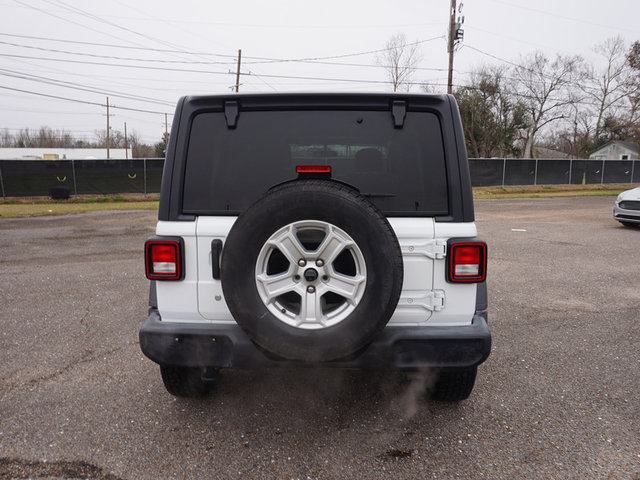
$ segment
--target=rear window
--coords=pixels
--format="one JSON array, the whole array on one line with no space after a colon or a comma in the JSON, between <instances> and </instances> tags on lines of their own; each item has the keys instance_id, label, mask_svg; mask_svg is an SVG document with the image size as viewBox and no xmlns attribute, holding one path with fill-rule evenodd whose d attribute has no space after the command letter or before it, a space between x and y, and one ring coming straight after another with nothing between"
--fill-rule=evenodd
<instances>
[{"instance_id":1,"label":"rear window","mask_svg":"<svg viewBox=\"0 0 640 480\"><path fill-rule=\"evenodd\" d=\"M275 185L298 178L296 167L302 165L330 165L332 179L354 186L387 215L448 215L446 170L440 122L435 114L424 112L408 112L402 129L395 129L390 111L321 111L241 111L236 129L228 129L223 113L202 113L194 117L191 130L186 164L183 211L188 214L239 214Z\"/></svg>"}]
</instances>

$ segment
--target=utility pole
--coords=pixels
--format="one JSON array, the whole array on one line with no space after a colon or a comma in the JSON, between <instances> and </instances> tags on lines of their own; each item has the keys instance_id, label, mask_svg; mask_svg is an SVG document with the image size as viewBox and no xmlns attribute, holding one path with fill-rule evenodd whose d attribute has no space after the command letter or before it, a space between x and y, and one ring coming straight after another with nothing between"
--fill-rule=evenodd
<instances>
[{"instance_id":1,"label":"utility pole","mask_svg":"<svg viewBox=\"0 0 640 480\"><path fill-rule=\"evenodd\" d=\"M107 120L106 131L106 143L107 159L111 158L110 157L110 123L109 102L109 97L106 97L106 116Z\"/></svg>"},{"instance_id":2,"label":"utility pole","mask_svg":"<svg viewBox=\"0 0 640 480\"><path fill-rule=\"evenodd\" d=\"M448 82L447 93L452 94L453 76L454 45L455 14L456 8L456 0L451 0L450 13L449 28L448 49L449 57L448 78Z\"/></svg>"},{"instance_id":3,"label":"utility pole","mask_svg":"<svg viewBox=\"0 0 640 480\"><path fill-rule=\"evenodd\" d=\"M240 80L241 58L241 49L239 49L238 52L237 70L236 75L236 79L235 90L236 94L239 90Z\"/></svg>"},{"instance_id":4,"label":"utility pole","mask_svg":"<svg viewBox=\"0 0 640 480\"><path fill-rule=\"evenodd\" d=\"M124 123L124 131L125 149L125 156L128 161L128 150L127 131L127 125L125 121Z\"/></svg>"},{"instance_id":5,"label":"utility pole","mask_svg":"<svg viewBox=\"0 0 640 480\"><path fill-rule=\"evenodd\" d=\"M454 54L457 44L463 40L464 32L461 25L464 23L464 16L460 16L456 23L456 0L451 0L449 26L448 50L449 56L448 81L447 93L451 94L453 85L453 68ZM462 2L460 5L460 12L462 9Z\"/></svg>"}]
</instances>

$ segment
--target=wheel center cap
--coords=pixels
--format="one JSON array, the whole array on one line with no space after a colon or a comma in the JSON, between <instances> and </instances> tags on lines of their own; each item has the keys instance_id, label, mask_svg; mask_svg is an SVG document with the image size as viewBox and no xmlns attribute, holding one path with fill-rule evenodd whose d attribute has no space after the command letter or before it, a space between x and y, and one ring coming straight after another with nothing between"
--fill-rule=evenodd
<instances>
[{"instance_id":1,"label":"wheel center cap","mask_svg":"<svg viewBox=\"0 0 640 480\"><path fill-rule=\"evenodd\" d=\"M310 282L314 282L318 278L318 274L316 270L312 268L308 268L310 269L305 270L304 274L303 274L306 281Z\"/></svg>"}]
</instances>

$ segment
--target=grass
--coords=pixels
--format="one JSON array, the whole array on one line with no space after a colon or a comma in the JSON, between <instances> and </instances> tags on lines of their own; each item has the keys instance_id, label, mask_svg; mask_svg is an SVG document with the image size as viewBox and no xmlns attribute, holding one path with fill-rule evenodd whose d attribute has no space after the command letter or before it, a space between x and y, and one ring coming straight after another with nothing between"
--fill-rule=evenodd
<instances>
[{"instance_id":1,"label":"grass","mask_svg":"<svg viewBox=\"0 0 640 480\"><path fill-rule=\"evenodd\" d=\"M81 196L67 200L52 200L46 197L31 197L21 198L15 197L10 199L0 200L0 217L17 217L47 215L55 215L95 211L118 210L158 210L158 195L115 195L113 196Z\"/></svg>"},{"instance_id":2,"label":"grass","mask_svg":"<svg viewBox=\"0 0 640 480\"><path fill-rule=\"evenodd\" d=\"M159 195L121 194L108 196L80 196L67 200L52 200L47 197L16 197L8 199L0 200L0 217L16 217L78 213L93 211L114 210L157 210ZM611 185L558 185L503 187L477 187L473 189L475 199L543 198L589 196L617 196L620 192L640 185L621 184Z\"/></svg>"},{"instance_id":3,"label":"grass","mask_svg":"<svg viewBox=\"0 0 640 480\"><path fill-rule=\"evenodd\" d=\"M628 184L608 184L602 185L599 184L595 185L554 185L532 186L494 187L475 187L473 190L475 199L539 198L570 197L603 196L616 196L621 192L639 186Z\"/></svg>"}]
</instances>

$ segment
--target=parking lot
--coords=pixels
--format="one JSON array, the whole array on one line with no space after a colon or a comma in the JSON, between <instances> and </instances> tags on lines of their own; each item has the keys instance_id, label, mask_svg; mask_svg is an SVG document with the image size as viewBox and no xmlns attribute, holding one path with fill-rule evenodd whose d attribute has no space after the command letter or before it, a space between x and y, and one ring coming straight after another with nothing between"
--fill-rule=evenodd
<instances>
[{"instance_id":1,"label":"parking lot","mask_svg":"<svg viewBox=\"0 0 640 480\"><path fill-rule=\"evenodd\" d=\"M457 405L430 403L420 393L430 374L330 370L289 370L229 371L210 397L197 400L176 399L164 391L157 366L141 355L136 333L146 317L148 282L144 277L142 246L155 227L155 212L106 212L0 220L0 479L230 479L521 478L640 479L640 229L625 228L612 219L612 196L554 199L477 200L476 205L477 229L489 246L489 320L493 335L493 353L481 368L472 397Z\"/></svg>"}]
</instances>

